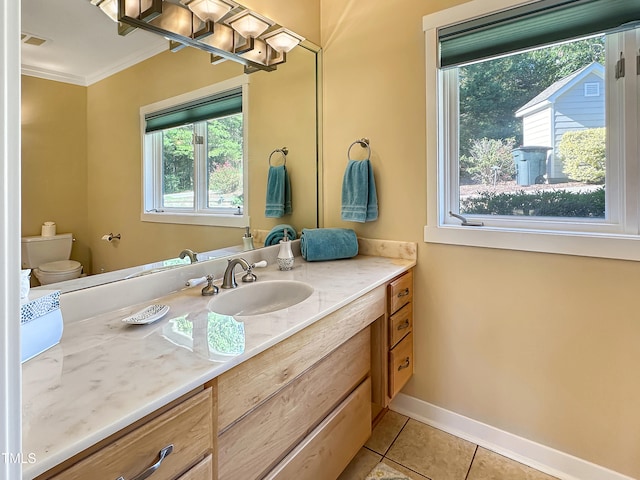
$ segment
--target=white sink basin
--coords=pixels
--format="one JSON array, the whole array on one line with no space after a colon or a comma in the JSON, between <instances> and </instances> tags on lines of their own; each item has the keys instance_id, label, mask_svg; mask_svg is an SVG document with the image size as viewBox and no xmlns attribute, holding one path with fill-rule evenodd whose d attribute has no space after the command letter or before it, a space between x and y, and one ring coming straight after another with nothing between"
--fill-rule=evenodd
<instances>
[{"instance_id":1,"label":"white sink basin","mask_svg":"<svg viewBox=\"0 0 640 480\"><path fill-rule=\"evenodd\" d=\"M249 284L241 284L234 290L223 290L210 301L208 305L209 310L218 313L231 316L240 315L246 316L264 314L287 308L303 301L313 293L313 287L306 283L297 281L287 280L259 281Z\"/></svg>"}]
</instances>

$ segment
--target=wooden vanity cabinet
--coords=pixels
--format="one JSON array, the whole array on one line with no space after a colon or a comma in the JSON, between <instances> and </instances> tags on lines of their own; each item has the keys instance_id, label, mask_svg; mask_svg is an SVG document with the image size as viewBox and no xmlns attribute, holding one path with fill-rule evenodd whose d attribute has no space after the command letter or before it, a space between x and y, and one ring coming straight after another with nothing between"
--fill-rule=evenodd
<instances>
[{"instance_id":1,"label":"wooden vanity cabinet","mask_svg":"<svg viewBox=\"0 0 640 480\"><path fill-rule=\"evenodd\" d=\"M391 401L413 375L414 352L413 345L413 271L409 270L388 283L387 288L385 316L374 323L372 330L372 419L374 425Z\"/></svg>"},{"instance_id":2,"label":"wooden vanity cabinet","mask_svg":"<svg viewBox=\"0 0 640 480\"><path fill-rule=\"evenodd\" d=\"M36 479L71 480L129 480L148 477L139 475L159 460L159 451L172 444L173 450L150 477L154 480L250 480L254 479L287 480L335 480L371 435L371 346L372 324L386 317L387 287L382 285L219 376L187 396L175 401L42 475Z\"/></svg>"}]
</instances>

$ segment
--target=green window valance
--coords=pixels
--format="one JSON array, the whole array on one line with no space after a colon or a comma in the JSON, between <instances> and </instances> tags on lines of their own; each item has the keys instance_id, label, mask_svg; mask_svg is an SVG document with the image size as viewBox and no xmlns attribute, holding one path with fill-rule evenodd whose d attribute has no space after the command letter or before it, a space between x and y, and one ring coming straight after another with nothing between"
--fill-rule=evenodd
<instances>
[{"instance_id":1,"label":"green window valance","mask_svg":"<svg viewBox=\"0 0 640 480\"><path fill-rule=\"evenodd\" d=\"M640 0L542 0L442 28L437 31L440 49L440 68L451 67L484 59L590 35L634 28L640 25Z\"/></svg>"},{"instance_id":2,"label":"green window valance","mask_svg":"<svg viewBox=\"0 0 640 480\"><path fill-rule=\"evenodd\" d=\"M205 120L227 116L233 114L242 112L242 88L237 88L229 91L219 93L214 95L145 115L145 131L147 133Z\"/></svg>"}]
</instances>

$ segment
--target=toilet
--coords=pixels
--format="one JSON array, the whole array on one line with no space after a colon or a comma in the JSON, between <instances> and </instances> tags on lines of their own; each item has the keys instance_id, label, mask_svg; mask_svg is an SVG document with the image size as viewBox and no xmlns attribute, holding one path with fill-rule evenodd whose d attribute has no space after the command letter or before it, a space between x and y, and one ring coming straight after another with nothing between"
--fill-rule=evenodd
<instances>
[{"instance_id":1,"label":"toilet","mask_svg":"<svg viewBox=\"0 0 640 480\"><path fill-rule=\"evenodd\" d=\"M41 285L55 283L80 277L82 272L82 266L78 261L70 260L73 238L71 232L52 236L34 236L22 237L22 269L30 268Z\"/></svg>"}]
</instances>

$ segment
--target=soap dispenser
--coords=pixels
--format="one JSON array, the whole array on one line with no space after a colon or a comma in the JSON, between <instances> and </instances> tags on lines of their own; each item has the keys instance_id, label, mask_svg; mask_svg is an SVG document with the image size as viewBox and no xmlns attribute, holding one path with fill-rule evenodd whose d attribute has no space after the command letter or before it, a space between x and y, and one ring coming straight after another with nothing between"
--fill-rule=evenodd
<instances>
[{"instance_id":1,"label":"soap dispenser","mask_svg":"<svg viewBox=\"0 0 640 480\"><path fill-rule=\"evenodd\" d=\"M288 238L288 233L286 229L284 231L284 239L280 241L280 247L277 259L279 270L286 271L292 269L294 264L294 258L291 247L291 242Z\"/></svg>"},{"instance_id":2,"label":"soap dispenser","mask_svg":"<svg viewBox=\"0 0 640 480\"><path fill-rule=\"evenodd\" d=\"M243 237L242 236L243 244L243 251L247 251L252 250L254 249L253 236L251 235L250 228L248 225L246 228L245 226L245 233Z\"/></svg>"}]
</instances>

